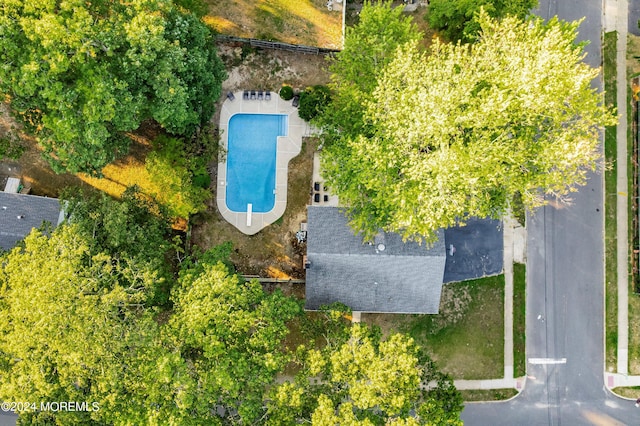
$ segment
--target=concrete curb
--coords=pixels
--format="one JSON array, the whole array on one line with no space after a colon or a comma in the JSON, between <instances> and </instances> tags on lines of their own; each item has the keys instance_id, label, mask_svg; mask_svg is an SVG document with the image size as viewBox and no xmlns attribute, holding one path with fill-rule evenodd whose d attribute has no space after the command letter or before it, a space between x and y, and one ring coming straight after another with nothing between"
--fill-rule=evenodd
<instances>
[{"instance_id":1,"label":"concrete curb","mask_svg":"<svg viewBox=\"0 0 640 426\"><path fill-rule=\"evenodd\" d=\"M512 388L517 390L520 392L524 387L526 377L519 378L510 378L483 380L454 380L455 387L459 390L479 390L502 389L508 389Z\"/></svg>"}]
</instances>

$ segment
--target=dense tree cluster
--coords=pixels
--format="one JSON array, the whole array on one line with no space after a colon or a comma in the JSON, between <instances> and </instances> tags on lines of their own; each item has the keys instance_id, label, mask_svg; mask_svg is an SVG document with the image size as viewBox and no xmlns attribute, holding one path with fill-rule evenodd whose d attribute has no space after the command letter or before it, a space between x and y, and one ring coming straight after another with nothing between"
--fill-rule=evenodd
<instances>
[{"instance_id":1,"label":"dense tree cluster","mask_svg":"<svg viewBox=\"0 0 640 426\"><path fill-rule=\"evenodd\" d=\"M134 197L118 202L102 197L89 198L87 203L72 198L69 202L71 218L48 235L36 230L18 247L3 255L0 276L0 396L5 401L89 401L99 403L98 411L49 413L43 412L22 413L25 417L44 421L51 417L64 424L191 424L232 424L234 419L254 420L261 412L263 393L287 360L280 343L288 331L285 323L300 313L299 303L277 292L266 294L257 282L246 282L236 276L222 260L228 259L230 248L226 246L183 261L170 299L173 310L162 313L155 290L160 286L167 295L169 289L162 284L176 279L166 267L171 246L162 238L169 228L151 212L142 212L140 202ZM223 417L215 413L218 405L226 410ZM168 313L170 317L167 322L159 319Z\"/></svg>"},{"instance_id":2,"label":"dense tree cluster","mask_svg":"<svg viewBox=\"0 0 640 426\"><path fill-rule=\"evenodd\" d=\"M14 249L0 255L0 401L74 401L91 403L87 411L42 411L29 408L19 414L21 424L126 424L185 425L290 424L290 418L336 423L333 407L341 406L339 415L349 419L348 407L353 407L354 419L403 417L411 424L426 424L460 417L460 397L447 378L439 374L408 337L395 336L388 342L380 341L379 334L362 327L351 328L343 319L343 309L328 309L325 322L309 321L302 313L300 302L277 291L266 292L257 281L247 281L236 275L230 262L231 244L224 244L203 253L185 254L171 238L163 210L134 190L127 191L120 202L104 196L67 196L65 202L69 218L55 229L35 230ZM302 323L311 341L305 346L288 348L284 345L292 319ZM293 362L305 366L298 375L289 377L281 387L275 380ZM418 390L419 380L442 381L431 393ZM312 376L320 375L330 386L305 387ZM317 347L315 337L326 335L326 342ZM380 368L389 372L382 377L375 374ZM344 403L344 397L353 399L353 403ZM417 410L417 416L409 416L410 410Z\"/></svg>"},{"instance_id":3,"label":"dense tree cluster","mask_svg":"<svg viewBox=\"0 0 640 426\"><path fill-rule=\"evenodd\" d=\"M334 95L332 103L316 121L324 128L323 175L349 211L354 228L370 236L382 229L399 232L406 238L433 237L436 230L464 222L468 216L498 217L506 212L515 196L521 197L526 208L535 208L545 203L544 195L563 198L585 182L588 171L594 170L600 157L598 148L600 128L615 122L614 114L602 105L601 96L590 85L599 72L584 63L583 45L576 42L578 22L530 20L526 22L513 17L496 20L483 13L477 17L482 36L472 45L445 44L435 41L428 52L423 52L415 40L418 33L407 18L400 17L387 5L364 7L360 22L347 36L344 50L338 54L332 67ZM377 39L371 49L374 61L368 60L362 39ZM375 16L386 15L386 34Z\"/></svg>"},{"instance_id":4,"label":"dense tree cluster","mask_svg":"<svg viewBox=\"0 0 640 426\"><path fill-rule=\"evenodd\" d=\"M189 135L211 117L225 72L213 45L211 32L196 16L176 7L168 0L99 1L89 2L78 0L19 0L4 3L0 11L0 92L8 95L14 112L37 137L54 169L60 171L96 173L118 156L126 154L129 142L124 133L137 129L144 120L153 119L172 134Z\"/></svg>"}]
</instances>

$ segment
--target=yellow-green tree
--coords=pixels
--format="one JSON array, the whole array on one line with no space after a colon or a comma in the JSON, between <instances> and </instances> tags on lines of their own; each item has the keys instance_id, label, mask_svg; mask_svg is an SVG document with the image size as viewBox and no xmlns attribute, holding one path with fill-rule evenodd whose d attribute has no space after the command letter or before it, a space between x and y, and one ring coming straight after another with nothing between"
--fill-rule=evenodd
<instances>
[{"instance_id":1,"label":"yellow-green tree","mask_svg":"<svg viewBox=\"0 0 640 426\"><path fill-rule=\"evenodd\" d=\"M225 422L229 424L247 423L252 424L260 419L264 413L262 400L267 387L272 384L277 373L283 370L288 360L282 342L288 333L287 322L302 312L299 303L278 291L267 295L257 281L246 281L230 273L228 268L219 260L228 258L228 254L220 256L220 252L207 252L198 259L197 264L183 267L179 286L173 294L174 310L170 323L173 337L191 367L191 374L198 379L199 387L191 392L191 412L206 418L213 402L224 408Z\"/></svg>"},{"instance_id":2,"label":"yellow-green tree","mask_svg":"<svg viewBox=\"0 0 640 426\"><path fill-rule=\"evenodd\" d=\"M601 155L598 147L601 127L615 123L614 113L602 105L601 95L591 86L599 71L585 64L583 45L576 43L578 22L568 23L553 19L546 23L540 20L524 22L512 17L497 21L482 13L479 18L483 36L473 45L452 45L435 42L429 52L422 52L414 41L398 49L389 63L377 69L377 84L368 97L352 100L364 106L363 124L350 126L338 121L337 131L326 132L323 156L323 175L349 211L354 228L372 236L380 229L399 232L406 238L421 236L432 238L437 229L463 222L466 217L500 217L508 208L515 194L521 195L526 208L533 209L546 203L544 196L565 197L586 181L587 172L595 170Z\"/></svg>"},{"instance_id":3,"label":"yellow-green tree","mask_svg":"<svg viewBox=\"0 0 640 426\"><path fill-rule=\"evenodd\" d=\"M89 243L76 226L62 225L50 237L35 231L25 239L23 247L16 248L2 256L2 268L0 272L0 397L5 401L34 401L38 410L40 402L61 401L97 402L98 410L74 412L60 412L24 413L23 416L54 417L64 424L86 424L99 420L113 422L119 415L123 419L143 418L146 410L142 399L134 396L141 365L147 361L143 356L153 345L159 331L150 311L143 309L144 295L118 283L117 276L112 266L113 258L103 253L91 255Z\"/></svg>"},{"instance_id":4,"label":"yellow-green tree","mask_svg":"<svg viewBox=\"0 0 640 426\"><path fill-rule=\"evenodd\" d=\"M163 266L171 259L171 245L161 240L167 223L140 209L144 206L135 200L116 201L96 196L83 203L81 199L70 199L67 204L71 218L52 231L34 231L15 248L0 255L0 401L32 401L39 410L39 402L70 401L97 403L86 411L22 411L19 420L27 424L210 425L254 423L264 415L263 395L290 357L281 343L288 333L287 322L301 312L300 303L278 292L266 293L257 281L247 282L232 273L229 265L230 243L182 260L178 277L172 273L175 268ZM172 289L172 309L156 294L159 286L165 293Z\"/></svg>"},{"instance_id":5,"label":"yellow-green tree","mask_svg":"<svg viewBox=\"0 0 640 426\"><path fill-rule=\"evenodd\" d=\"M211 149L201 153L194 153L186 152L187 143L180 139L161 136L154 141L154 150L147 157L145 161L145 168L149 174L149 178L153 186L151 190L153 196L158 202L166 207L170 216L174 218L187 218L191 215L206 210L205 201L211 197L209 189L196 184L195 176L208 176L205 165L212 157ZM207 178L206 184L210 183Z\"/></svg>"},{"instance_id":6,"label":"yellow-green tree","mask_svg":"<svg viewBox=\"0 0 640 426\"><path fill-rule=\"evenodd\" d=\"M299 348L300 373L293 379L273 388L269 396L267 424L272 425L294 424L309 421L315 425L355 424L360 425L396 424L413 425L461 425L462 398L450 379L438 371L432 361L418 348L410 337L396 333L385 340L381 340L379 331L370 328L363 324L346 325L342 320L340 311L330 310L326 313L331 317L332 327L342 323L343 333L334 333L323 349ZM432 384L430 389L423 385Z\"/></svg>"},{"instance_id":7,"label":"yellow-green tree","mask_svg":"<svg viewBox=\"0 0 640 426\"><path fill-rule=\"evenodd\" d=\"M366 131L366 123L363 119L364 111L364 104L377 84L378 74L393 58L397 48L407 42L420 40L422 36L410 17L403 13L401 8L391 8L391 2L383 2L373 5L366 1L356 26L347 28L344 49L336 54L330 65L332 76L332 94L330 106L323 108L321 116L316 117L317 124L326 132L352 130Z\"/></svg>"}]
</instances>

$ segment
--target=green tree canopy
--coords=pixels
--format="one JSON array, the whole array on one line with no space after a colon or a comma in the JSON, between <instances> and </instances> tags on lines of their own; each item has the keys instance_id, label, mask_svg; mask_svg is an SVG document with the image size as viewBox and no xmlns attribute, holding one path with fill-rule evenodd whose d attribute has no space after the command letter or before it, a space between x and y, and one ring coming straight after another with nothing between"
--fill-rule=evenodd
<instances>
[{"instance_id":1,"label":"green tree canopy","mask_svg":"<svg viewBox=\"0 0 640 426\"><path fill-rule=\"evenodd\" d=\"M527 22L511 17L499 21L481 13L482 38L471 46L434 43L429 54L421 53L416 43L408 43L397 51L392 61L377 70L377 85L371 96L359 101L364 109L365 133L358 127L339 126L340 132L326 132L323 159L323 175L350 213L353 227L372 236L381 228L402 233L406 239L421 236L433 238L435 230L462 222L469 216L498 217L506 211L515 195L520 193L525 206L530 209L545 204L544 194L564 198L586 181L587 171L595 169L600 156L598 145L601 126L615 123L615 115L602 105L601 95L590 85L599 72L584 63L583 45L575 43L579 22L567 23L553 19L547 23L537 20Z\"/></svg>"},{"instance_id":2,"label":"green tree canopy","mask_svg":"<svg viewBox=\"0 0 640 426\"><path fill-rule=\"evenodd\" d=\"M316 86L308 87L300 96L300 101L298 111L299 117L306 121L310 121L323 112L330 101L331 95L329 88L323 85L314 85Z\"/></svg>"},{"instance_id":3,"label":"green tree canopy","mask_svg":"<svg viewBox=\"0 0 640 426\"><path fill-rule=\"evenodd\" d=\"M204 416L210 411L212 400L224 407L227 421L233 424L243 423L252 424L263 415L262 400L266 387L274 382L276 373L281 372L288 360L281 343L288 333L286 323L302 312L299 303L277 291L267 295L257 281L247 282L235 275L230 275L227 267L219 259L229 257L219 252L209 252L199 258L197 263L183 268L181 272L180 285L172 297L174 304L174 313L170 322L175 337L191 366L192 374L198 377L199 388L192 391L192 410Z\"/></svg>"},{"instance_id":4,"label":"green tree canopy","mask_svg":"<svg viewBox=\"0 0 640 426\"><path fill-rule=\"evenodd\" d=\"M137 374L158 332L150 311L140 308L145 296L126 285L122 286L112 268L113 259L104 253L90 254L89 242L77 226L60 225L50 237L35 231L25 239L23 246L16 248L2 256L2 268L0 272L0 397L4 401L28 401L37 403L51 401L86 401L99 403L99 411L41 413L40 418L54 417L63 424L84 424L100 420L116 420L123 410L130 413L149 411L143 398L132 397L131 391L139 386Z\"/></svg>"},{"instance_id":5,"label":"green tree canopy","mask_svg":"<svg viewBox=\"0 0 640 426\"><path fill-rule=\"evenodd\" d=\"M170 133L188 135L211 117L225 72L213 46L211 31L193 15L178 9L168 0L135 0L128 2L86 2L79 0L20 0L5 2L0 12L0 91L10 96L12 109L38 138L55 170L74 172L82 171L95 173L118 156L126 153L129 141L124 133L137 129L142 121L152 118Z\"/></svg>"},{"instance_id":6,"label":"green tree canopy","mask_svg":"<svg viewBox=\"0 0 640 426\"><path fill-rule=\"evenodd\" d=\"M381 69L392 60L396 49L407 42L420 40L422 35L413 23L411 18L402 12L402 8L392 8L390 2L382 2L372 6L367 0L360 14L358 24L353 27L347 27L344 49L336 54L331 63L332 81L331 87L333 96L329 107L325 108L322 115L316 118L319 125L327 131L353 129L364 131L364 104L377 84L377 76Z\"/></svg>"},{"instance_id":7,"label":"green tree canopy","mask_svg":"<svg viewBox=\"0 0 640 426\"><path fill-rule=\"evenodd\" d=\"M103 253L113 259L113 273L117 273L119 284L130 283L130 288L144 293L148 303L153 304L168 302L168 294L174 272L169 261L174 246L168 240L171 229L163 209L141 193L134 186L123 192L121 200L116 200L104 194L67 191L62 196L66 213L88 243L91 256Z\"/></svg>"},{"instance_id":8,"label":"green tree canopy","mask_svg":"<svg viewBox=\"0 0 640 426\"><path fill-rule=\"evenodd\" d=\"M153 196L168 209L170 216L176 218L187 218L191 215L206 209L205 201L211 197L211 192L206 188L194 184L194 176L206 174L205 163L211 158L205 153L192 154L185 152L185 143L177 138L161 136L154 141L154 150L147 156L145 166L154 187Z\"/></svg>"},{"instance_id":9,"label":"green tree canopy","mask_svg":"<svg viewBox=\"0 0 640 426\"><path fill-rule=\"evenodd\" d=\"M471 42L475 41L480 31L480 24L477 17L482 8L490 16L496 18L502 18L509 15L524 19L532 9L538 6L538 0L431 0L426 17L431 28L438 30L450 41L455 42L459 41L466 42Z\"/></svg>"},{"instance_id":10,"label":"green tree canopy","mask_svg":"<svg viewBox=\"0 0 640 426\"><path fill-rule=\"evenodd\" d=\"M450 379L438 371L429 358L418 348L409 336L398 334L392 335L386 340L381 340L379 329L372 329L363 324L346 325L340 311L328 310L327 314L333 324L332 328L342 328L343 332L334 331L323 350L299 348L300 372L293 381L286 381L271 390L268 406L268 425L292 424L310 422L315 425L355 424L366 425L392 424L421 425L437 424L446 425L461 425L462 398ZM433 387L420 386L430 382Z\"/></svg>"}]
</instances>

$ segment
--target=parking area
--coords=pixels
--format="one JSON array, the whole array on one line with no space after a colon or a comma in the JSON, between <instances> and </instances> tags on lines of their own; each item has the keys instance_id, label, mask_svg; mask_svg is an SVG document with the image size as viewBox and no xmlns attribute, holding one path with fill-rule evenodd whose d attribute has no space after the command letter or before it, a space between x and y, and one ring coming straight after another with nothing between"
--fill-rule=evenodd
<instances>
[{"instance_id":1,"label":"parking area","mask_svg":"<svg viewBox=\"0 0 640 426\"><path fill-rule=\"evenodd\" d=\"M494 275L502 273L503 267L503 254L504 250L502 222L498 220L484 219L474 219L469 219L466 226L453 227L445 230L445 243L447 250L447 256L443 283L455 282ZM454 250L450 249L453 245Z\"/></svg>"}]
</instances>

